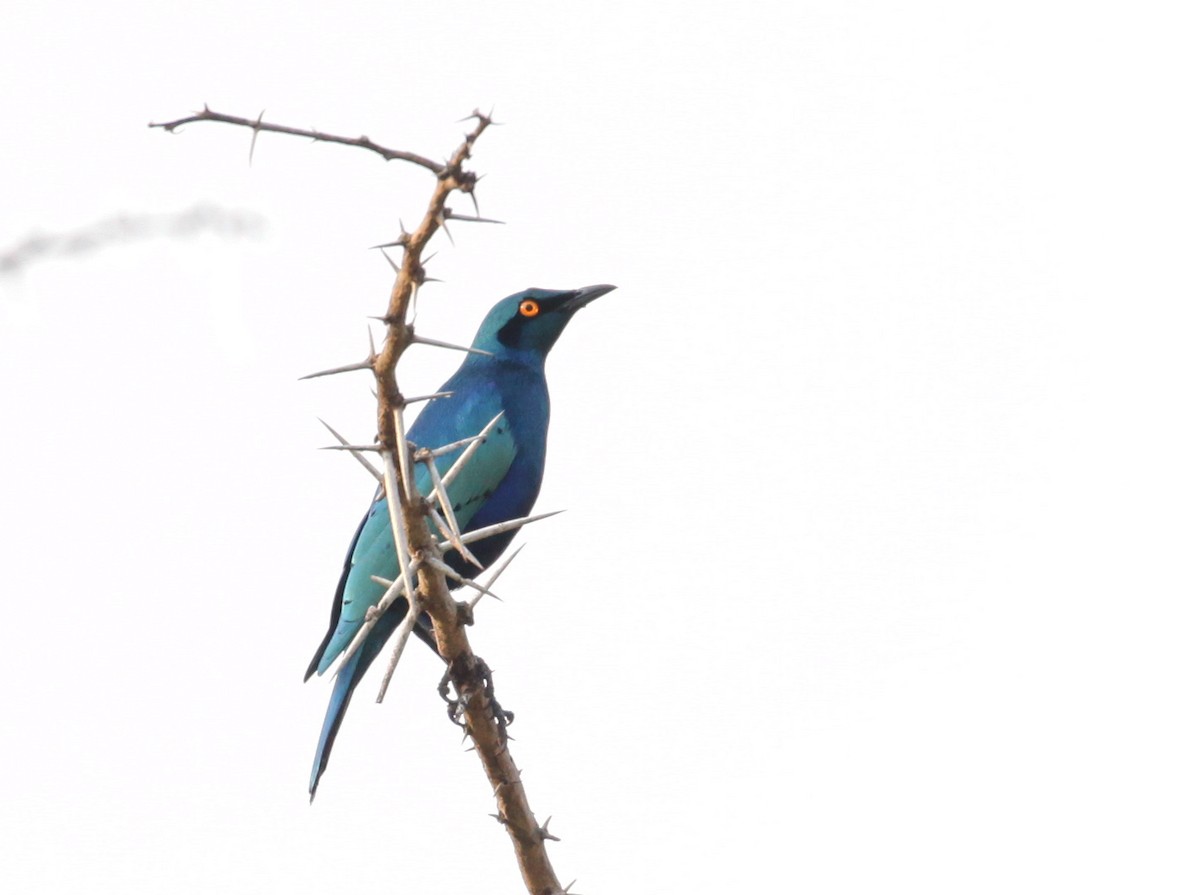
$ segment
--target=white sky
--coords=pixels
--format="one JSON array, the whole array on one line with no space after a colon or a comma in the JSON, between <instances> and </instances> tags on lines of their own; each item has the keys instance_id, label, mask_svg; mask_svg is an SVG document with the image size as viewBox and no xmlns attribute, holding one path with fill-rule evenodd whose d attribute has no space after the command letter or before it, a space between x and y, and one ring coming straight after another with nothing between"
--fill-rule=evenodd
<instances>
[{"instance_id":1,"label":"white sky","mask_svg":"<svg viewBox=\"0 0 1200 895\"><path fill-rule=\"evenodd\" d=\"M369 439L374 418L367 377L299 384L297 376L363 356L366 316L383 311L391 272L367 246L388 240L425 208L427 177L360 152L263 135L249 168L245 132L196 124L171 137L144 127L201 106L357 136L436 156L451 151L473 106L492 107L505 126L485 134L476 156L482 211L507 226L455 228L455 247L440 239L417 325L428 336L465 341L494 300L526 286L620 285L574 321L550 360L554 416L542 508L571 510L522 534L527 546L471 634L516 719L514 751L538 816L553 815L555 867L582 892L1195 892L1197 718L1197 143L1195 31L1184 4L735 3L210 3L65 3L7 9L1 36L0 247L124 214L181 212L203 201L263 218L259 238L158 239L35 264L0 281L0 578L7 638L0 660L0 890L25 893L522 892L485 780L441 710L436 659L414 646L382 707L368 682L352 707L315 805L305 787L329 684L300 682L323 629L344 551L373 486L351 459L326 452L318 414L356 439ZM401 364L405 390L431 391L459 358L425 348Z\"/></svg>"}]
</instances>

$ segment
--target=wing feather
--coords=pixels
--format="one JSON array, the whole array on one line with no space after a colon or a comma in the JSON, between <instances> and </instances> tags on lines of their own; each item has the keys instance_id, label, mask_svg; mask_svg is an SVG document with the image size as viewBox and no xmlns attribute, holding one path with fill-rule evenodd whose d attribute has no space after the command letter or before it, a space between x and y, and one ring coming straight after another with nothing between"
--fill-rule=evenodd
<instances>
[{"instance_id":1,"label":"wing feather","mask_svg":"<svg viewBox=\"0 0 1200 895\"><path fill-rule=\"evenodd\" d=\"M333 608L330 628L308 672L324 673L353 639L362 624L368 608L378 602L386 588L371 580L372 575L393 580L400 572L385 500L377 493L350 547ZM516 457L517 447L509 426L502 419L446 489L460 530L469 530L471 519L503 481ZM501 409L499 397L492 389L478 387L432 403L421 414L409 433L409 439L420 446L433 448L478 434ZM423 463L415 469L417 490L428 497L433 483ZM465 448L437 458L436 467L443 476Z\"/></svg>"}]
</instances>

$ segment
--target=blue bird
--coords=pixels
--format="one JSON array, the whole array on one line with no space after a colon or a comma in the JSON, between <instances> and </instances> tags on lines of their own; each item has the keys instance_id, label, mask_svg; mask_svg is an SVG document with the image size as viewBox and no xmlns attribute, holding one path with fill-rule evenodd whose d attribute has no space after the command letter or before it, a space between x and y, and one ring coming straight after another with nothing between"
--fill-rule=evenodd
<instances>
[{"instance_id":1,"label":"blue bird","mask_svg":"<svg viewBox=\"0 0 1200 895\"><path fill-rule=\"evenodd\" d=\"M500 412L504 416L447 489L461 531L465 532L529 515L538 494L543 474L549 416L549 396L544 370L545 358L577 310L617 287L609 284L564 291L531 288L503 299L485 317L471 346L488 354L470 354L441 390L453 394L427 404L407 433L409 442L430 449L476 435ZM305 674L305 679L326 671L349 645L364 621L367 608L377 603L385 591L371 576L394 580L400 573L385 499L377 492L350 545L333 603L329 628ZM402 596L390 606L337 677L322 727L310 777L310 798L314 796L353 691L407 613L407 602ZM473 543L471 551L484 567L498 559L515 536L515 529ZM466 578L479 571L452 550L444 560ZM427 617L423 616L413 632L437 651ZM424 464L416 466L416 485L426 496L433 486ZM444 475L462 450L438 458L438 472Z\"/></svg>"}]
</instances>

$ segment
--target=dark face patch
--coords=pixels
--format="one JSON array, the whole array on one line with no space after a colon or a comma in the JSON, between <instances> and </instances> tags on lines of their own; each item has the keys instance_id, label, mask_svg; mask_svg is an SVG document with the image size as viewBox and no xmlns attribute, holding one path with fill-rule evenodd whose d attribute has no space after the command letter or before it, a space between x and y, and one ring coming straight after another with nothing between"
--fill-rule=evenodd
<instances>
[{"instance_id":1,"label":"dark face patch","mask_svg":"<svg viewBox=\"0 0 1200 895\"><path fill-rule=\"evenodd\" d=\"M525 306L524 302L513 315L499 330L496 335L499 342L506 347L514 349L527 349L537 347L539 331L544 335L550 321L546 318L556 317L561 303L544 299L537 304L538 310L532 315L523 313L520 308Z\"/></svg>"},{"instance_id":2,"label":"dark face patch","mask_svg":"<svg viewBox=\"0 0 1200 895\"><path fill-rule=\"evenodd\" d=\"M514 348L518 347L520 339L520 333L523 328L526 321L521 316L513 316L509 321L504 324L497 333L498 340L504 345L510 348Z\"/></svg>"}]
</instances>

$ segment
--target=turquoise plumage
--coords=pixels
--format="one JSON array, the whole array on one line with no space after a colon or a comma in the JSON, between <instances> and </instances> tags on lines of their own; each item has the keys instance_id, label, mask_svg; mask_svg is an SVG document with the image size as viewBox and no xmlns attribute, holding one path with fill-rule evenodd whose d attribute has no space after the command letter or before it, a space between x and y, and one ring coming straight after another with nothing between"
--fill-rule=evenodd
<instances>
[{"instance_id":1,"label":"turquoise plumage","mask_svg":"<svg viewBox=\"0 0 1200 895\"><path fill-rule=\"evenodd\" d=\"M428 403L409 430L408 441L429 449L477 435L497 414L504 412L498 424L447 489L460 530L464 532L529 515L540 488L544 466L550 402L544 372L544 359L575 312L616 287L601 285L572 290L529 289L501 300L485 318L471 346L487 354L471 354L439 391L453 394ZM386 504L378 492L352 540L335 597L328 631L304 676L326 672L338 659L362 625L368 607L376 604L386 589L370 579L375 576L394 580L400 573ZM338 675L323 724L310 778L310 796L315 792L354 689L407 612L407 601L400 597L383 615ZM500 533L471 545L471 551L485 567L499 558L517 532ZM451 551L445 560L465 577L479 570ZM416 486L426 495L432 486L427 468L416 466ZM438 457L437 468L444 475L463 449ZM423 618L413 632L434 647L427 619Z\"/></svg>"}]
</instances>

